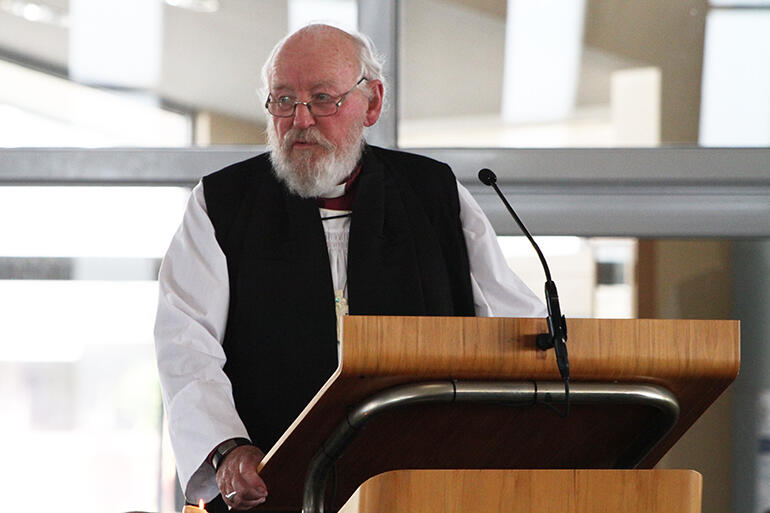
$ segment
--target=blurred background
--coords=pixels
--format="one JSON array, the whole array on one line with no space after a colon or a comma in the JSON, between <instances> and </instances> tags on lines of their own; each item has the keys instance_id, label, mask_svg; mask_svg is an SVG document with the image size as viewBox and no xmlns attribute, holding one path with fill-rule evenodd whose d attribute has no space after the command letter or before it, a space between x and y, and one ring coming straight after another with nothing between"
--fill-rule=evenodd
<instances>
[{"instance_id":1,"label":"blurred background","mask_svg":"<svg viewBox=\"0 0 770 513\"><path fill-rule=\"evenodd\" d=\"M266 116L258 73L272 46L283 36L309 22L321 21L370 34L386 60L388 111L367 136L375 144L409 149L448 161L490 216L512 268L541 296L544 278L536 257L497 202L473 177L480 167L491 167L547 255L567 317L616 317L734 319L742 320L742 369L739 379L659 464L665 468L694 468L704 474L703 513L770 511L770 353L767 348L770 297L770 0L397 0L0 0L0 412L0 446L8 463L0 468L4 508L92 512L140 510L169 512L182 510L173 461L165 433L152 341L159 263L179 222L191 187L205 174L264 150Z\"/></svg>"}]
</instances>

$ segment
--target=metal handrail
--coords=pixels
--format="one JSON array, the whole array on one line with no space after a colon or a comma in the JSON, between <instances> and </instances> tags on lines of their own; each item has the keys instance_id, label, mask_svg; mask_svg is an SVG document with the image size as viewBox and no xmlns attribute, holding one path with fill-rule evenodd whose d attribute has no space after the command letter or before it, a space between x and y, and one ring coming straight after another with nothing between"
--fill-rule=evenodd
<instances>
[{"instance_id":1,"label":"metal handrail","mask_svg":"<svg viewBox=\"0 0 770 513\"><path fill-rule=\"evenodd\" d=\"M302 513L323 513L326 483L331 469L360 429L375 417L385 412L417 404L432 403L495 403L510 406L531 406L537 404L564 404L566 399L564 385L560 382L529 382L435 381L402 385L381 391L366 399L351 409L311 460L306 474ZM663 387L646 384L588 383L571 383L568 401L572 404L597 404L642 405L655 408L661 413L662 421L648 437L638 441L617 460L615 468L635 468L652 449L675 425L679 416L679 405L672 393Z\"/></svg>"}]
</instances>

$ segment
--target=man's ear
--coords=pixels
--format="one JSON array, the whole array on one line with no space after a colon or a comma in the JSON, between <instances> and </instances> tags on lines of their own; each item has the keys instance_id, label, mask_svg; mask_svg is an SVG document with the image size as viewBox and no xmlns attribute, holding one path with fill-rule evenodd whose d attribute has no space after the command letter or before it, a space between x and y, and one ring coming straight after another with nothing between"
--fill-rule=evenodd
<instances>
[{"instance_id":1,"label":"man's ear","mask_svg":"<svg viewBox=\"0 0 770 513\"><path fill-rule=\"evenodd\" d=\"M367 127L374 125L380 116L383 104L383 97L384 91L382 82L379 80L374 80L366 84L370 89L372 96L368 103L368 107L364 124Z\"/></svg>"}]
</instances>

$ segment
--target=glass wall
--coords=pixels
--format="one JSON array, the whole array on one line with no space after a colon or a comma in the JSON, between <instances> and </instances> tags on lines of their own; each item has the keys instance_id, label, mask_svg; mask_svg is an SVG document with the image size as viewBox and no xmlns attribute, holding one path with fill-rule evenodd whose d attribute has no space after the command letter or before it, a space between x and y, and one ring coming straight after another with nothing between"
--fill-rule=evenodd
<instances>
[{"instance_id":1,"label":"glass wall","mask_svg":"<svg viewBox=\"0 0 770 513\"><path fill-rule=\"evenodd\" d=\"M152 334L157 298L157 268L179 220L188 192L182 188L156 187L4 187L0 190L0 275L0 411L4 411L0 432L6 464L0 470L4 491L3 506L11 510L43 511L30 506L36 503L62 511L91 512L142 510L157 512L160 498L161 405L155 363Z\"/></svg>"},{"instance_id":2,"label":"glass wall","mask_svg":"<svg viewBox=\"0 0 770 513\"><path fill-rule=\"evenodd\" d=\"M653 147L664 145L770 146L770 79L766 64L770 59L770 15L765 1L728 2L645 0L626 2L615 0L406 0L392 3L398 12L398 53L386 56L397 63L397 73L389 77L392 108L397 109L398 145L405 147ZM0 127L0 146L169 146L264 143L265 118L259 71L271 48L286 32L310 21L325 21L348 29L357 27L356 17L368 17L355 0L217 0L195 1L49 0L45 2L18 0L0 3L0 114L9 122ZM381 6L365 3L370 12Z\"/></svg>"},{"instance_id":3,"label":"glass wall","mask_svg":"<svg viewBox=\"0 0 770 513\"><path fill-rule=\"evenodd\" d=\"M164 108L157 99L146 95L86 86L52 74L36 70L11 62L0 60L0 120L0 147L115 147L119 146L168 147L189 146L192 139L192 119L189 114Z\"/></svg>"},{"instance_id":4,"label":"glass wall","mask_svg":"<svg viewBox=\"0 0 770 513\"><path fill-rule=\"evenodd\" d=\"M399 145L406 147L647 147L665 145L770 146L770 79L768 73L770 19L766 2L721 2L717 9L703 0L676 1L650 0L627 2L612 0L541 1L533 0L412 0L401 4L399 71Z\"/></svg>"},{"instance_id":5,"label":"glass wall","mask_svg":"<svg viewBox=\"0 0 770 513\"><path fill-rule=\"evenodd\" d=\"M323 21L354 30L358 13L356 0L132 0L49 0L39 1L15 0L0 3L0 147L41 146L116 147L171 147L220 144L263 144L265 116L258 72L273 45L290 30L312 21Z\"/></svg>"},{"instance_id":6,"label":"glass wall","mask_svg":"<svg viewBox=\"0 0 770 513\"><path fill-rule=\"evenodd\" d=\"M535 237L548 263L553 279L557 285L562 312L570 318L632 318L637 316L636 301L636 275L637 243L635 239L625 238L593 238L562 236L547 236ZM524 236L499 236L498 240L509 265L544 302L544 291L545 275L540 262L529 241Z\"/></svg>"}]
</instances>

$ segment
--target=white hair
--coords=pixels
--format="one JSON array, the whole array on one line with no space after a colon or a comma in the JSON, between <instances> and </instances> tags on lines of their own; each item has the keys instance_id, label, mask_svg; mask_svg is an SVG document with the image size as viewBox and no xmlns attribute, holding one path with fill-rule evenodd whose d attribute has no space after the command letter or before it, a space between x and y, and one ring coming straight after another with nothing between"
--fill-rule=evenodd
<instances>
[{"instance_id":1,"label":"white hair","mask_svg":"<svg viewBox=\"0 0 770 513\"><path fill-rule=\"evenodd\" d=\"M270 80L275 70L275 61L276 57L288 39L300 32L322 32L330 29L339 30L350 37L358 51L358 59L360 66L360 76L365 77L368 81L379 80L385 89L385 79L382 71L383 65L383 59L377 53L373 43L369 37L359 32L349 32L324 24L310 24L281 39L273 48L261 71L262 84L261 97L265 100L269 94ZM366 88L368 99L374 94L370 88Z\"/></svg>"}]
</instances>

